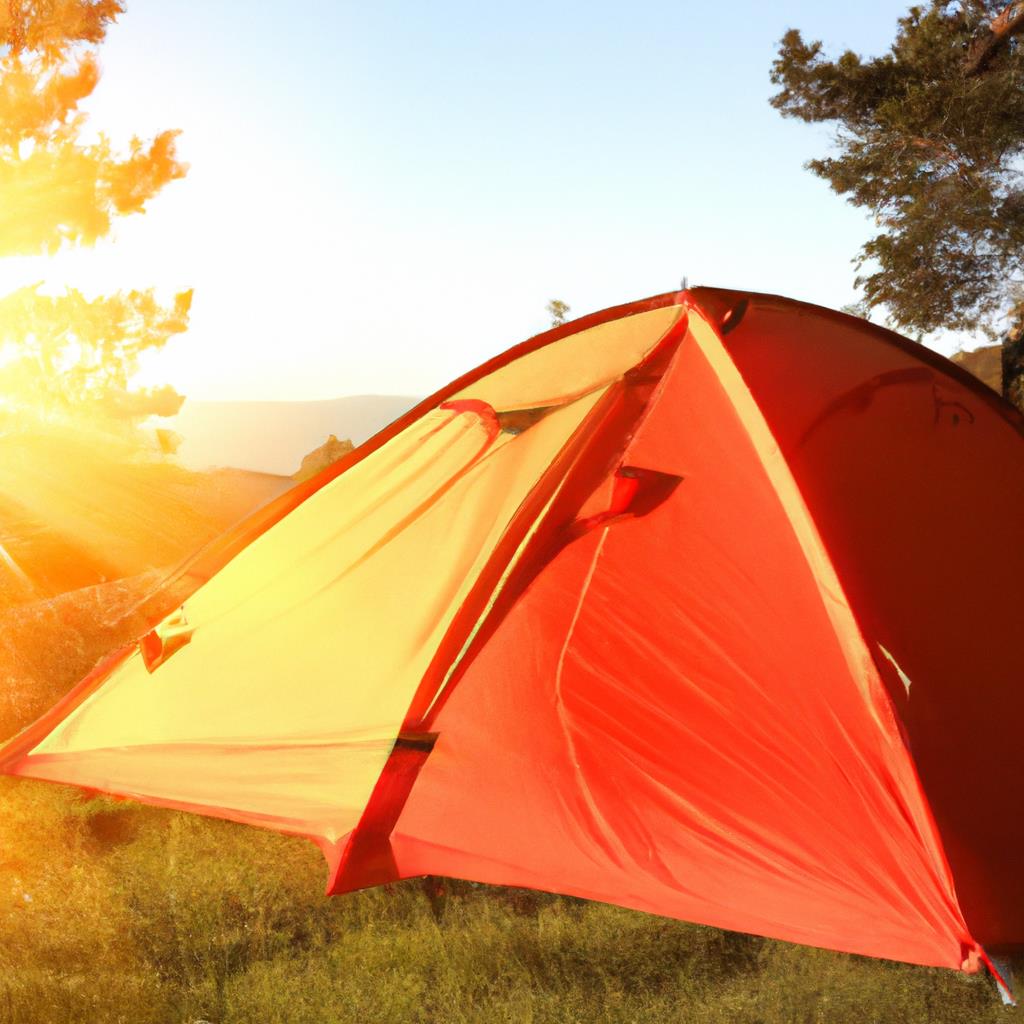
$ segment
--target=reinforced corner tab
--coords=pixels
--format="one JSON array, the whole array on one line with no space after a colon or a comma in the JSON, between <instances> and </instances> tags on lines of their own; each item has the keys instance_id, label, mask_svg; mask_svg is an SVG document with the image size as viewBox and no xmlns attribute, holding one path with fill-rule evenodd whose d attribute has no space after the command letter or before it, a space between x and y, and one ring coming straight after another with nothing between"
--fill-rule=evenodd
<instances>
[{"instance_id":1,"label":"reinforced corner tab","mask_svg":"<svg viewBox=\"0 0 1024 1024\"><path fill-rule=\"evenodd\" d=\"M402 732L398 737L359 822L340 851L335 845L325 850L330 870L326 894L333 895L396 881L402 877L391 846L391 835L405 805L418 775L437 739L437 733Z\"/></svg>"}]
</instances>

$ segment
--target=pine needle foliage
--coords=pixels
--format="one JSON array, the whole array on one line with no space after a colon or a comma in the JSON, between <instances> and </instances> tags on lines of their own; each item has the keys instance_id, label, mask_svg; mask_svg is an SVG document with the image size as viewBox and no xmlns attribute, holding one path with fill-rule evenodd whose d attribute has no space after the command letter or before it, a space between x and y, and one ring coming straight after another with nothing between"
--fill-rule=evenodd
<instances>
[{"instance_id":1,"label":"pine needle foliage","mask_svg":"<svg viewBox=\"0 0 1024 1024\"><path fill-rule=\"evenodd\" d=\"M936 0L910 9L900 20L889 53L867 58L850 51L829 59L820 41L807 42L795 28L784 35L770 75L778 90L770 102L784 116L835 127L834 154L808 162L808 168L854 205L872 212L880 231L862 247L857 260L865 308L883 307L894 325L922 334L944 329L1002 334L1021 320L1024 272L1024 49L1019 32L1024 25L1024 4L1008 4L1003 0Z\"/></svg>"}]
</instances>

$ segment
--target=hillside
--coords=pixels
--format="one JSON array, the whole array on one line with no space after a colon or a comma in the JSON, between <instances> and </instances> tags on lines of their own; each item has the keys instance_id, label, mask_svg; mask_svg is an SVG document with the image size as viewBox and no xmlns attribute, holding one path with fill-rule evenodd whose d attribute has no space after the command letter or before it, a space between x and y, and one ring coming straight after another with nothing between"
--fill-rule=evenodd
<instances>
[{"instance_id":1,"label":"hillside","mask_svg":"<svg viewBox=\"0 0 1024 1024\"><path fill-rule=\"evenodd\" d=\"M179 415L165 421L165 425L182 435L183 441L178 453L180 461L191 469L226 466L272 474L291 475L299 469L303 457L323 444L330 435L360 444L418 402L417 397L394 395L357 395L330 400L303 402L271 401L186 401Z\"/></svg>"},{"instance_id":2,"label":"hillside","mask_svg":"<svg viewBox=\"0 0 1024 1024\"><path fill-rule=\"evenodd\" d=\"M200 474L156 459L141 459L112 440L70 434L35 434L0 436L0 609L47 598L64 592L172 566L293 484L288 478L235 469Z\"/></svg>"}]
</instances>

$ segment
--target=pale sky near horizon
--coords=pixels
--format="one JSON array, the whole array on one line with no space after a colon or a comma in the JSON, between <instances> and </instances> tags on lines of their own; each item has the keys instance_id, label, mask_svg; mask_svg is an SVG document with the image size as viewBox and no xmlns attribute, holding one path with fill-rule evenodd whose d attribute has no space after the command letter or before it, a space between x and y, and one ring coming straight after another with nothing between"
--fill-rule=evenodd
<instances>
[{"instance_id":1,"label":"pale sky near horizon","mask_svg":"<svg viewBox=\"0 0 1024 1024\"><path fill-rule=\"evenodd\" d=\"M120 220L113 240L51 259L0 260L0 291L43 279L51 289L71 284L93 295L120 288L196 289L190 328L145 367L143 383L171 383L187 396L205 399L318 399L358 393L426 394L497 352L548 326L545 304L555 296L569 303L574 316L692 283L775 292L837 308L854 299L852 257L871 233L872 224L802 166L827 150L827 132L781 118L769 105L769 71L779 37L792 25L825 42L827 51L881 52L889 46L906 0L868 0L854 7L799 0L721 5L645 0L632 3L524 0L505 12L457 0L364 4L303 0L293 4L128 0L127 12L99 50L104 77L86 105L91 125L120 145L170 127L182 130L178 149L191 170L152 201L146 214Z\"/></svg>"}]
</instances>

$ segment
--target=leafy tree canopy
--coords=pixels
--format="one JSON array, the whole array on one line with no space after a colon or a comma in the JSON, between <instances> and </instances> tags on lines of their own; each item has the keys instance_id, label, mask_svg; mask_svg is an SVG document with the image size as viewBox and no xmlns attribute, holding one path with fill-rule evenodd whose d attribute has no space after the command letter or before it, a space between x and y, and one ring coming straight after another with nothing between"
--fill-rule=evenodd
<instances>
[{"instance_id":1,"label":"leafy tree canopy","mask_svg":"<svg viewBox=\"0 0 1024 1024\"><path fill-rule=\"evenodd\" d=\"M49 63L60 62L77 43L101 43L109 26L124 10L123 0L8 0L0 9L0 39L15 57L27 54L35 55Z\"/></svg>"},{"instance_id":2,"label":"leafy tree canopy","mask_svg":"<svg viewBox=\"0 0 1024 1024\"><path fill-rule=\"evenodd\" d=\"M144 352L162 347L170 337L186 329L192 292L179 293L170 309L160 306L151 290L125 292L89 300L74 288L59 296L48 296L29 286L0 298L0 408L5 394L17 396L17 406L78 418L84 416L105 421L130 421L149 415L173 416L184 400L169 387L130 391L129 383Z\"/></svg>"},{"instance_id":3,"label":"leafy tree canopy","mask_svg":"<svg viewBox=\"0 0 1024 1024\"><path fill-rule=\"evenodd\" d=\"M117 153L107 138L83 142L85 116L78 108L99 81L99 66L92 48L123 9L122 0L8 0L0 5L0 256L51 254L69 244L91 245L109 233L115 216L139 213L164 186L187 172L175 153L176 132L164 131L147 144L133 137L125 154ZM0 300L0 407L38 414L100 417L108 423L134 423L148 414L175 411L181 400L168 389L129 392L128 383L143 352L163 345L171 335L186 329L191 292L180 293L169 308L159 305L151 291L122 293L89 301L74 289L54 298L29 287Z\"/></svg>"},{"instance_id":4,"label":"leafy tree canopy","mask_svg":"<svg viewBox=\"0 0 1024 1024\"><path fill-rule=\"evenodd\" d=\"M848 51L833 60L825 56L821 41L807 42L796 28L784 35L770 78L779 89L770 102L785 116L836 126L835 155L810 161L808 167L853 204L871 210L881 231L858 254L865 308L884 307L895 325L927 333L938 329L981 330L993 336L1021 319L1024 309L1024 52L1019 34L1024 27L1024 3L1007 4L1004 0L935 1L911 8L901 20L889 53L869 59Z\"/></svg>"}]
</instances>

